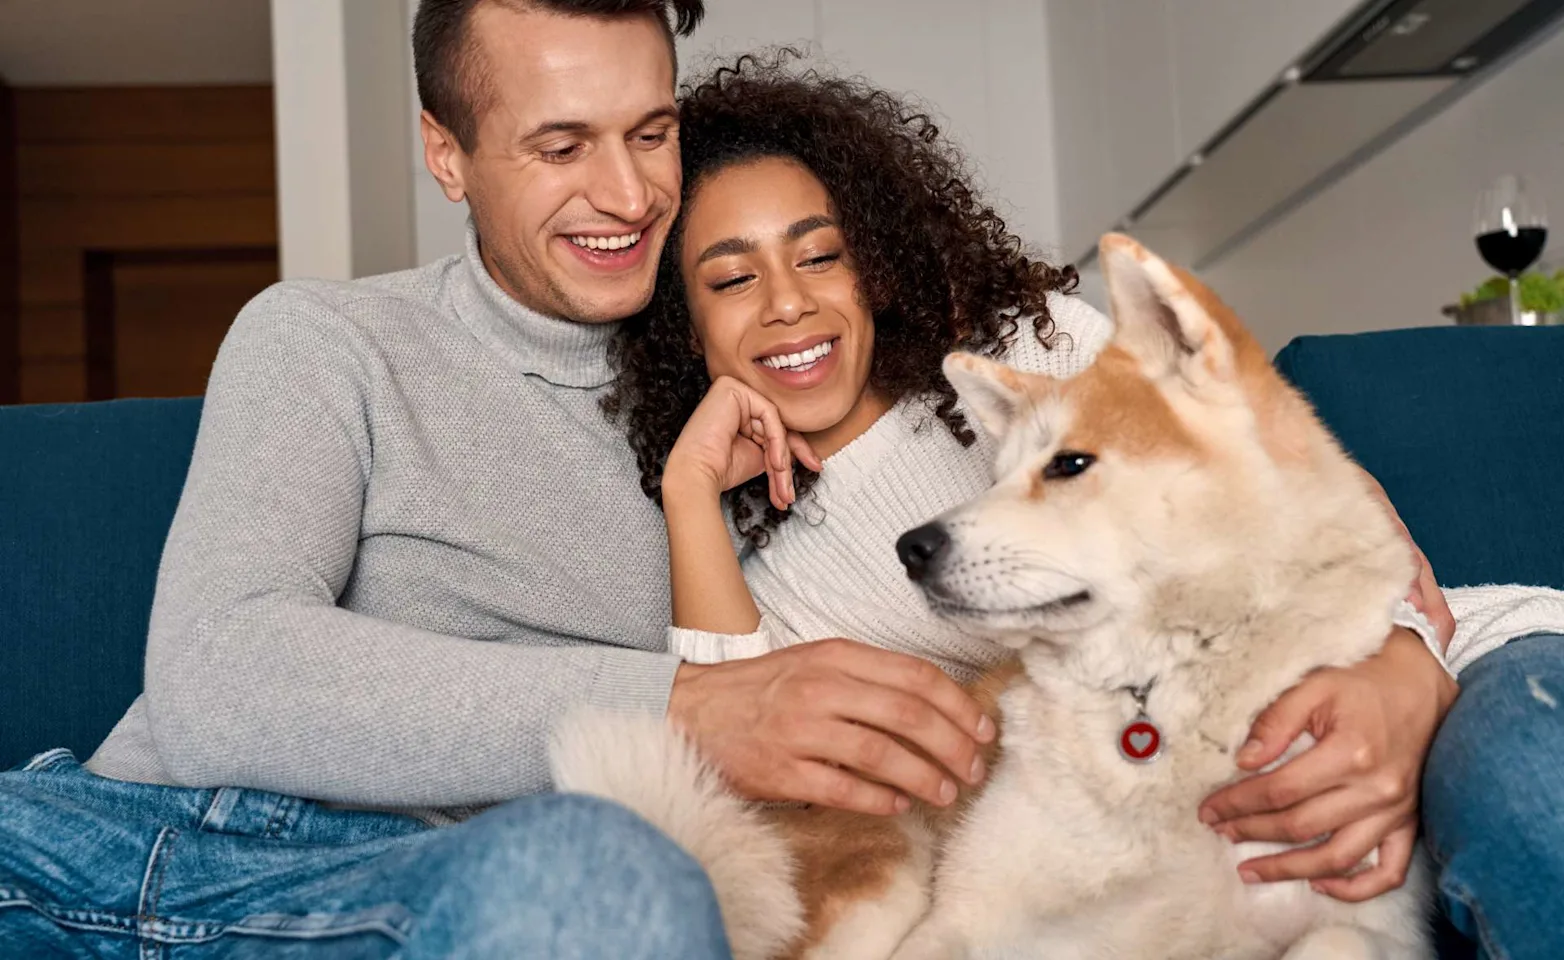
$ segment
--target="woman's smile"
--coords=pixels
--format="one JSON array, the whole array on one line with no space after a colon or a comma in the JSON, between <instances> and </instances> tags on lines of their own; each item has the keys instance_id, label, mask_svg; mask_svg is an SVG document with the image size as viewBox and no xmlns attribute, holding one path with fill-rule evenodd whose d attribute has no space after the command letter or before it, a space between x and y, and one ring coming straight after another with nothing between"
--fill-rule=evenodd
<instances>
[{"instance_id":1,"label":"woman's smile","mask_svg":"<svg viewBox=\"0 0 1564 960\"><path fill-rule=\"evenodd\" d=\"M757 358L755 362L780 385L789 389L807 389L817 385L829 377L835 368L835 347L840 337L824 335L784 344Z\"/></svg>"}]
</instances>

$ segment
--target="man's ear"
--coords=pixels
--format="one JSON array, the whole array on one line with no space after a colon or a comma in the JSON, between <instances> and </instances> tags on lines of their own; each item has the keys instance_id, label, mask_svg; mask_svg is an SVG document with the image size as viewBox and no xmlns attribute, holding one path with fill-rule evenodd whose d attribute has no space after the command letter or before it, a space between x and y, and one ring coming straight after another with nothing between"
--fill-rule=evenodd
<instances>
[{"instance_id":1,"label":"man's ear","mask_svg":"<svg viewBox=\"0 0 1564 960\"><path fill-rule=\"evenodd\" d=\"M1020 410L1025 398L1017 373L1008 366L971 353L955 352L948 355L943 362L944 375L954 388L966 409L990 436L999 439L1007 433Z\"/></svg>"},{"instance_id":2,"label":"man's ear","mask_svg":"<svg viewBox=\"0 0 1564 960\"><path fill-rule=\"evenodd\" d=\"M420 130L424 146L424 157L427 168L441 186L446 197L453 202L461 202L466 196L465 182L468 157L453 134L436 120L429 111L425 110L420 114Z\"/></svg>"},{"instance_id":3,"label":"man's ear","mask_svg":"<svg viewBox=\"0 0 1564 960\"><path fill-rule=\"evenodd\" d=\"M1175 373L1194 386L1212 379L1227 381L1237 377L1233 345L1206 305L1213 299L1191 276L1175 269L1127 235L1109 234L1100 241L1099 252L1113 321L1116 327L1114 342L1138 360L1147 376L1157 381Z\"/></svg>"}]
</instances>

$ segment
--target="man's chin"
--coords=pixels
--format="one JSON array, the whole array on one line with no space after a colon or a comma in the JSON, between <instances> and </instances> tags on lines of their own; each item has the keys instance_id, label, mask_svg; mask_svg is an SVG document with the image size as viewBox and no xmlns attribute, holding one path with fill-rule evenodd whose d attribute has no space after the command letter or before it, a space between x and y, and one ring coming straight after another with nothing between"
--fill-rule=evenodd
<instances>
[{"instance_id":1,"label":"man's chin","mask_svg":"<svg viewBox=\"0 0 1564 960\"><path fill-rule=\"evenodd\" d=\"M595 282L584 282L577 278L571 278L572 282L560 285L562 305L561 315L566 319L582 324L605 324L621 321L643 310L651 300L656 277L654 273L644 277L597 278Z\"/></svg>"},{"instance_id":2,"label":"man's chin","mask_svg":"<svg viewBox=\"0 0 1564 960\"><path fill-rule=\"evenodd\" d=\"M637 313L645 307L652 297L649 289L645 296L637 298L617 298L613 300L596 302L582 301L573 304L571 313L567 315L567 319L582 324L597 325L617 323Z\"/></svg>"},{"instance_id":3,"label":"man's chin","mask_svg":"<svg viewBox=\"0 0 1564 960\"><path fill-rule=\"evenodd\" d=\"M643 310L652 300L656 279L656 269L613 275L589 275L578 269L566 271L565 275L557 278L556 289L565 308L561 313L567 319L580 323L601 324L621 321Z\"/></svg>"}]
</instances>

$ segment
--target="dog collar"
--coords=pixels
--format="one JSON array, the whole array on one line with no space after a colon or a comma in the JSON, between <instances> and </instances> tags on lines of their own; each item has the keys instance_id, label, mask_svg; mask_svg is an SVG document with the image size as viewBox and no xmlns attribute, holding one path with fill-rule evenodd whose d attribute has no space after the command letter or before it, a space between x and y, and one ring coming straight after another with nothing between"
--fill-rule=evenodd
<instances>
[{"instance_id":1,"label":"dog collar","mask_svg":"<svg viewBox=\"0 0 1564 960\"><path fill-rule=\"evenodd\" d=\"M1118 740L1118 748L1121 755L1128 762L1139 765L1151 763L1160 756L1162 745L1162 736L1159 728L1150 718L1147 712L1147 699L1156 682L1155 678L1140 687L1128 686L1122 687L1120 691L1128 693L1134 700L1137 708L1137 716L1121 729Z\"/></svg>"}]
</instances>

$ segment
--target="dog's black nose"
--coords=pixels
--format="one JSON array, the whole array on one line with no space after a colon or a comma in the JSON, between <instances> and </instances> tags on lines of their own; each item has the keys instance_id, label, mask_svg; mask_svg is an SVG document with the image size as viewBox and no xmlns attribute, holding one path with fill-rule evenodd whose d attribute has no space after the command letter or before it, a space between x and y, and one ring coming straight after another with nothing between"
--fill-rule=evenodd
<instances>
[{"instance_id":1,"label":"dog's black nose","mask_svg":"<svg viewBox=\"0 0 1564 960\"><path fill-rule=\"evenodd\" d=\"M936 522L916 528L902 535L896 543L897 554L912 580L919 581L932 570L936 561L951 543L949 536L942 525Z\"/></svg>"}]
</instances>

